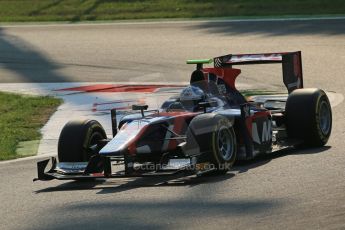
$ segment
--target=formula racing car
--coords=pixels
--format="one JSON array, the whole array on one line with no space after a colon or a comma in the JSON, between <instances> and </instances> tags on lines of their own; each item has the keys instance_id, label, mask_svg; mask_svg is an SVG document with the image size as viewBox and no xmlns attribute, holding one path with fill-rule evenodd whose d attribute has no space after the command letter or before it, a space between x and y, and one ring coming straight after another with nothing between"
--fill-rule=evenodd
<instances>
[{"instance_id":1,"label":"formula racing car","mask_svg":"<svg viewBox=\"0 0 345 230\"><path fill-rule=\"evenodd\" d=\"M326 144L330 136L332 127L332 112L329 100L324 90L313 88L303 88L303 82L301 52L287 52L281 53L227 55L210 59L190 60L186 63L196 65L196 69L192 72L189 85L184 88L180 94L165 101L158 110L149 110L146 104L133 104L131 113L117 119L116 110L111 110L113 138L109 139L100 123L94 120L70 121L62 129L58 144L58 161L52 157L51 169L46 170L49 159L38 162L38 180L63 179L70 179L74 180L96 178L136 177L174 175L179 173L202 175L212 172L221 174L227 172L237 160L251 159L259 155L266 154L301 145L309 147L322 146ZM289 94L285 99L271 95L260 101L248 100L235 88L235 80L241 72L235 65L281 63L283 82ZM207 68L203 65L211 63L215 66Z\"/></svg>"}]
</instances>

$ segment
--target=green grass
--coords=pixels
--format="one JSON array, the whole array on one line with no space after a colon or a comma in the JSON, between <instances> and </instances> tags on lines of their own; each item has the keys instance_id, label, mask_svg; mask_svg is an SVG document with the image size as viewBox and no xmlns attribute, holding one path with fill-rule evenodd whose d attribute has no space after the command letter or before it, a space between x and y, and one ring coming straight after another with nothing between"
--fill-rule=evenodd
<instances>
[{"instance_id":1,"label":"green grass","mask_svg":"<svg viewBox=\"0 0 345 230\"><path fill-rule=\"evenodd\" d=\"M247 89L249 90L240 90L241 94L245 97L247 98L253 96L265 95L269 95L284 94L284 92L275 91L269 90L251 89ZM286 91L285 93L287 93Z\"/></svg>"},{"instance_id":2,"label":"green grass","mask_svg":"<svg viewBox=\"0 0 345 230\"><path fill-rule=\"evenodd\" d=\"M244 17L252 16L256 17L265 16L302 15L330 15L334 14L341 15L345 14L345 0L237 0L0 0L0 21L5 22L40 21L69 21L73 22L87 20L114 20L137 19L174 18L226 17Z\"/></svg>"},{"instance_id":3,"label":"green grass","mask_svg":"<svg viewBox=\"0 0 345 230\"><path fill-rule=\"evenodd\" d=\"M0 92L0 160L5 160L17 158L22 156L21 154L17 154L16 150L20 142L39 140L41 136L39 129L44 125L52 114L61 103L62 100L51 97L46 97L26 96Z\"/></svg>"}]
</instances>

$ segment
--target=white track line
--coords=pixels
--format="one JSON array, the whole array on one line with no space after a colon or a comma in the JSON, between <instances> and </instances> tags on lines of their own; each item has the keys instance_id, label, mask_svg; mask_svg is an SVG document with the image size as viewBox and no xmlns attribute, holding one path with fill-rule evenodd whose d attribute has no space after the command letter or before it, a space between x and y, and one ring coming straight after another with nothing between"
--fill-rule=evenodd
<instances>
[{"instance_id":1,"label":"white track line","mask_svg":"<svg viewBox=\"0 0 345 230\"><path fill-rule=\"evenodd\" d=\"M320 16L318 17L298 17L276 18L265 18L243 19L211 19L179 20L178 19L174 20L167 20L161 19L163 20L145 21L130 21L132 20L124 21L112 21L106 22L102 21L98 22L97 21L93 22L81 22L75 23L65 22L57 23L59 22L45 23L43 22L39 24L31 24L27 23L19 24L0 24L0 27L4 28L27 27L55 27L72 26L70 27L79 26L93 26L98 25L102 26L109 25L141 25L164 24L187 24L210 23L222 23L245 22L259 22L292 21L304 21L327 20L345 20L345 16L326 16L324 17Z\"/></svg>"},{"instance_id":2,"label":"white track line","mask_svg":"<svg viewBox=\"0 0 345 230\"><path fill-rule=\"evenodd\" d=\"M14 163L25 161L33 160L37 159L41 159L43 158L47 159L51 157L55 157L58 155L54 154L40 154L42 155L38 155L27 157L19 158L11 160L1 161L0 160L0 165Z\"/></svg>"}]
</instances>

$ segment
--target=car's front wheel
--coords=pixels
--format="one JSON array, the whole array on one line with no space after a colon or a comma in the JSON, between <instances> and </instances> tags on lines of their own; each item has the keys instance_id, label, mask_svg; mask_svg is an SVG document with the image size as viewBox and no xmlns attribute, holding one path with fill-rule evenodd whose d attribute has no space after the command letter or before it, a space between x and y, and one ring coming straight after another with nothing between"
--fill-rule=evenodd
<instances>
[{"instance_id":1,"label":"car's front wheel","mask_svg":"<svg viewBox=\"0 0 345 230\"><path fill-rule=\"evenodd\" d=\"M107 139L104 129L101 124L97 121L93 120L85 120L83 121L78 120L74 121L71 121L66 124L61 131L58 143L58 158L60 162L87 162L94 153L92 149L97 149L97 145L101 139Z\"/></svg>"},{"instance_id":2,"label":"car's front wheel","mask_svg":"<svg viewBox=\"0 0 345 230\"><path fill-rule=\"evenodd\" d=\"M208 114L203 114L194 118L189 125L187 132L187 145L186 150L191 153L188 155L197 155L203 153L199 157L199 163L207 162L215 169L216 174L224 174L230 169L236 160L237 146L236 134L235 133L230 120L222 115Z\"/></svg>"}]
</instances>

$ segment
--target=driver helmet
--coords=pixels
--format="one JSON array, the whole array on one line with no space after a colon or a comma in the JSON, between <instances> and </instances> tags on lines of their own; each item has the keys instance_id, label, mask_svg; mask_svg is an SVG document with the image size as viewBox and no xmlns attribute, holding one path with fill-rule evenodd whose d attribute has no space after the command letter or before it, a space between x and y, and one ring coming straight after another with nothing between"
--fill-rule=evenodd
<instances>
[{"instance_id":1,"label":"driver helmet","mask_svg":"<svg viewBox=\"0 0 345 230\"><path fill-rule=\"evenodd\" d=\"M180 101L183 106L187 109L189 110L193 110L193 111L198 108L198 103L206 100L206 95L203 90L202 91L199 87L193 86L188 86L187 88L183 89L183 90L180 95Z\"/></svg>"}]
</instances>

